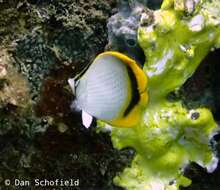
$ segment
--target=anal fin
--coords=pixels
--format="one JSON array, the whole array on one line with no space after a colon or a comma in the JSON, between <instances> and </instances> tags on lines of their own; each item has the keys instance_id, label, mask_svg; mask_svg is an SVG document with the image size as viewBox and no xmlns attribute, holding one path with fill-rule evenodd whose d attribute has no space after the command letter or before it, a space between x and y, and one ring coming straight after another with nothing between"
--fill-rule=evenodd
<instances>
[{"instance_id":1,"label":"anal fin","mask_svg":"<svg viewBox=\"0 0 220 190\"><path fill-rule=\"evenodd\" d=\"M93 117L89 114L86 112L82 110L82 122L85 127L88 128L91 126L93 119Z\"/></svg>"}]
</instances>

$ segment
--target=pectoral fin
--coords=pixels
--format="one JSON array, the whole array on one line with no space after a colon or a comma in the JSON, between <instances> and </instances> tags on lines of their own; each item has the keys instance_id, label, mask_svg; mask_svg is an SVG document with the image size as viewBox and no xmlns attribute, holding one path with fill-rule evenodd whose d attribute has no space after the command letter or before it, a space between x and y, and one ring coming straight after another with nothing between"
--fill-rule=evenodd
<instances>
[{"instance_id":1,"label":"pectoral fin","mask_svg":"<svg viewBox=\"0 0 220 190\"><path fill-rule=\"evenodd\" d=\"M68 82L74 95L75 95L75 79L74 78L70 78L69 80L68 78Z\"/></svg>"}]
</instances>

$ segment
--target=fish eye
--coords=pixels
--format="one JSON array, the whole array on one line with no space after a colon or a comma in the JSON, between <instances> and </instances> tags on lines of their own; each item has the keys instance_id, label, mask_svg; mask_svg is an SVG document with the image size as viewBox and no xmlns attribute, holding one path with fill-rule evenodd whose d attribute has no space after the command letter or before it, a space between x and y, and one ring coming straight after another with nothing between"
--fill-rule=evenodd
<instances>
[{"instance_id":1,"label":"fish eye","mask_svg":"<svg viewBox=\"0 0 220 190\"><path fill-rule=\"evenodd\" d=\"M129 39L126 39L126 43L129 47L133 47L136 46L136 40L131 38L127 38Z\"/></svg>"}]
</instances>

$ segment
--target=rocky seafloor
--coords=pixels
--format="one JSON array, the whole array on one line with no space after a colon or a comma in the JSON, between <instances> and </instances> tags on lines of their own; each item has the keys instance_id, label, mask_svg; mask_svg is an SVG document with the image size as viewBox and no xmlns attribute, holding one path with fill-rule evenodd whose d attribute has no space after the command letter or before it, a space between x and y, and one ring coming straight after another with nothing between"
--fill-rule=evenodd
<instances>
[{"instance_id":1,"label":"rocky seafloor","mask_svg":"<svg viewBox=\"0 0 220 190\"><path fill-rule=\"evenodd\" d=\"M76 178L80 180L80 186L74 189L90 190L117 190L122 188L115 186L112 181L115 175L129 165L134 154L134 150L130 149L118 150L113 148L110 137L108 133L98 133L94 127L86 129L82 126L80 113L71 112L70 105L73 97L67 82L68 78L72 77L89 63L99 53L104 51L108 42L107 20L117 12L117 2L113 0L96 0L92 1L82 0L0 0L0 185L1 189L18 189L13 185L6 187L4 183L6 179L14 180L15 178L23 180L46 179L63 179ZM216 50L208 55L196 72L185 84L178 94L171 95L172 97L183 96L184 102L188 107L200 104L208 106L214 115L216 122L220 120L219 98L220 90L219 76L220 68L218 61L220 55L220 51ZM192 163L185 171L185 175L192 179L191 186L180 189L195 190L215 190L219 189L220 166L211 175L197 165ZM220 141L220 137L216 134L215 138L217 145ZM219 146L215 145L219 157ZM30 187L22 187L22 189L30 189ZM150 6L156 6L151 2Z\"/></svg>"}]
</instances>

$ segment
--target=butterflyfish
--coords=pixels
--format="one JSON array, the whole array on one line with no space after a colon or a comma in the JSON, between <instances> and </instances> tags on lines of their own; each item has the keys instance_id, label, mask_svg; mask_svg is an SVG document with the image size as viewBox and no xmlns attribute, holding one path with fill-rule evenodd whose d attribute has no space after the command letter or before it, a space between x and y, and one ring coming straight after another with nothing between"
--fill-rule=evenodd
<instances>
[{"instance_id":1,"label":"butterflyfish","mask_svg":"<svg viewBox=\"0 0 220 190\"><path fill-rule=\"evenodd\" d=\"M132 127L138 124L143 114L143 108L147 105L148 101L147 85L148 81L147 75L143 71L136 62L136 61L121 53L113 51L108 51L98 55L80 78L76 79L77 78L69 79L68 81L72 89L75 96L74 105L82 110L82 119L85 127L90 127L92 120L92 116L111 125L119 127Z\"/></svg>"}]
</instances>

